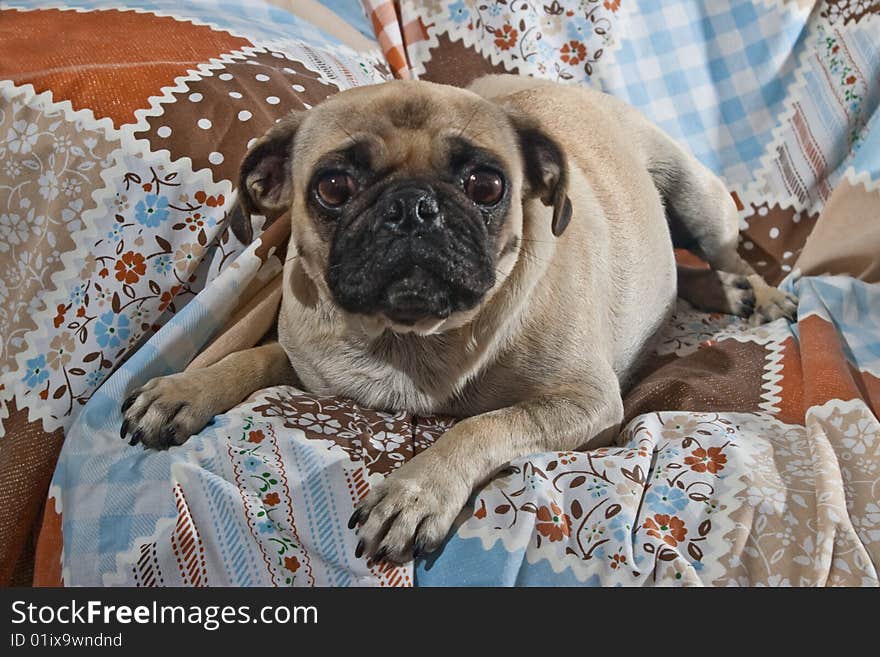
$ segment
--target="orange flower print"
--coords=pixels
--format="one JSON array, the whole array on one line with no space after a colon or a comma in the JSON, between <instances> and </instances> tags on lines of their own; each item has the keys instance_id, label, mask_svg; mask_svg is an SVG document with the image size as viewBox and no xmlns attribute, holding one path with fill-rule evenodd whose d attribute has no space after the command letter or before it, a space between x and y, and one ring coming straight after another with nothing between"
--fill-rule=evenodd
<instances>
[{"instance_id":1,"label":"orange flower print","mask_svg":"<svg viewBox=\"0 0 880 657\"><path fill-rule=\"evenodd\" d=\"M608 558L611 559L610 567L613 569L621 568L625 566L627 562L626 556L618 553Z\"/></svg>"},{"instance_id":2,"label":"orange flower print","mask_svg":"<svg viewBox=\"0 0 880 657\"><path fill-rule=\"evenodd\" d=\"M264 431L260 430L249 431L248 440L250 442L259 444L264 440L265 436Z\"/></svg>"},{"instance_id":3,"label":"orange flower print","mask_svg":"<svg viewBox=\"0 0 880 657\"><path fill-rule=\"evenodd\" d=\"M203 191L199 190L194 195L197 202L204 204L210 207L217 207L221 206L225 203L225 199L224 195L220 194L216 196L208 195Z\"/></svg>"},{"instance_id":4,"label":"orange flower print","mask_svg":"<svg viewBox=\"0 0 880 657\"><path fill-rule=\"evenodd\" d=\"M648 535L662 540L670 546L674 547L685 539L687 532L683 521L676 516L672 516L665 514L656 514L651 518L647 518L642 527L647 530Z\"/></svg>"},{"instance_id":5,"label":"orange flower print","mask_svg":"<svg viewBox=\"0 0 880 657\"><path fill-rule=\"evenodd\" d=\"M280 498L278 493L272 492L267 495L263 500L264 504L271 506L277 506L280 502Z\"/></svg>"},{"instance_id":6,"label":"orange flower print","mask_svg":"<svg viewBox=\"0 0 880 657\"><path fill-rule=\"evenodd\" d=\"M574 66L586 60L587 56L586 46L582 43L578 41L572 40L562 46L560 59L564 62L572 66Z\"/></svg>"},{"instance_id":7,"label":"orange flower print","mask_svg":"<svg viewBox=\"0 0 880 657\"><path fill-rule=\"evenodd\" d=\"M539 533L548 538L552 542L559 541L566 537L570 536L570 528L571 522L568 514L563 514L561 509L554 503L551 503L549 509L546 505L539 508L536 515L539 522L536 523L536 527Z\"/></svg>"},{"instance_id":8,"label":"orange flower print","mask_svg":"<svg viewBox=\"0 0 880 657\"><path fill-rule=\"evenodd\" d=\"M170 305L182 287L183 286L177 285L166 291L161 294L160 300L159 311L162 312Z\"/></svg>"},{"instance_id":9,"label":"orange flower print","mask_svg":"<svg viewBox=\"0 0 880 657\"><path fill-rule=\"evenodd\" d=\"M479 519L484 519L487 515L487 511L486 507L485 500L481 500L481 507L474 512L474 516Z\"/></svg>"},{"instance_id":10,"label":"orange flower print","mask_svg":"<svg viewBox=\"0 0 880 657\"><path fill-rule=\"evenodd\" d=\"M720 447L711 447L707 450L702 448L695 449L692 454L684 459L684 463L689 466L693 471L701 473L708 472L716 474L723 469L727 459Z\"/></svg>"},{"instance_id":11,"label":"orange flower print","mask_svg":"<svg viewBox=\"0 0 880 657\"><path fill-rule=\"evenodd\" d=\"M56 329L63 323L65 318L64 316L67 309L64 304L59 304L57 307L57 314L53 321L53 323Z\"/></svg>"},{"instance_id":12,"label":"orange flower print","mask_svg":"<svg viewBox=\"0 0 880 657\"><path fill-rule=\"evenodd\" d=\"M300 567L300 561L295 557L286 557L284 560L285 567L290 571L295 573Z\"/></svg>"},{"instance_id":13,"label":"orange flower print","mask_svg":"<svg viewBox=\"0 0 880 657\"><path fill-rule=\"evenodd\" d=\"M193 214L189 215L185 218L185 223L190 231L195 231L203 227L205 223L205 219L202 214L198 212L194 212Z\"/></svg>"},{"instance_id":14,"label":"orange flower print","mask_svg":"<svg viewBox=\"0 0 880 657\"><path fill-rule=\"evenodd\" d=\"M604 0L604 7L613 13L616 13L620 6L620 0Z\"/></svg>"},{"instance_id":15,"label":"orange flower print","mask_svg":"<svg viewBox=\"0 0 880 657\"><path fill-rule=\"evenodd\" d=\"M502 50L507 50L515 46L518 38L518 31L509 24L505 24L500 29L496 31L495 45Z\"/></svg>"},{"instance_id":16,"label":"orange flower print","mask_svg":"<svg viewBox=\"0 0 880 657\"><path fill-rule=\"evenodd\" d=\"M846 78L846 84L851 85L855 83L857 78L855 76L851 75L850 76Z\"/></svg>"},{"instance_id":17,"label":"orange flower print","mask_svg":"<svg viewBox=\"0 0 880 657\"><path fill-rule=\"evenodd\" d=\"M146 273L146 265L144 256L129 250L115 264L116 276L117 280L129 284L133 284L137 282L141 276Z\"/></svg>"}]
</instances>

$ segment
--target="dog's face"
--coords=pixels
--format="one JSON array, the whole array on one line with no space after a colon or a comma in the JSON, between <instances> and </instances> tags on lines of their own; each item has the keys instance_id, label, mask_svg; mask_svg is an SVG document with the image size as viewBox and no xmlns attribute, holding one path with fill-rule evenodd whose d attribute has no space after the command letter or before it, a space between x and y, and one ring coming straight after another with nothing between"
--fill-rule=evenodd
<instances>
[{"instance_id":1,"label":"dog's face","mask_svg":"<svg viewBox=\"0 0 880 657\"><path fill-rule=\"evenodd\" d=\"M250 150L242 166L240 193L246 212L243 221L232 225L242 242L250 240L249 212L272 213L291 208L292 236L300 262L296 270L342 310L378 328L427 333L460 325L475 315L512 270L520 250L523 196L538 195L549 205L555 205L554 232L560 233L571 211L564 191L565 167L559 147L535 127L469 91L423 82L396 82L344 91L311 110L287 116Z\"/></svg>"}]
</instances>

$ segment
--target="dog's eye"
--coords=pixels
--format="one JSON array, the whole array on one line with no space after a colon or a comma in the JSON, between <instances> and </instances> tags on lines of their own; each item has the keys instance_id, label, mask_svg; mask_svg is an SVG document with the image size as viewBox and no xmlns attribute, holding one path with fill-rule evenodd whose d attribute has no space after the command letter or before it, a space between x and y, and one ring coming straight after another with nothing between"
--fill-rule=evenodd
<instances>
[{"instance_id":1,"label":"dog's eye","mask_svg":"<svg viewBox=\"0 0 880 657\"><path fill-rule=\"evenodd\" d=\"M335 208L342 206L352 197L356 189L356 185L354 179L347 173L340 171L334 171L323 174L318 180L315 188L318 196L321 202L328 207Z\"/></svg>"},{"instance_id":2,"label":"dog's eye","mask_svg":"<svg viewBox=\"0 0 880 657\"><path fill-rule=\"evenodd\" d=\"M504 192L504 182L501 176L496 172L490 169L477 169L469 174L464 181L464 190L466 194L471 200L480 205L489 206L494 205L500 201Z\"/></svg>"}]
</instances>

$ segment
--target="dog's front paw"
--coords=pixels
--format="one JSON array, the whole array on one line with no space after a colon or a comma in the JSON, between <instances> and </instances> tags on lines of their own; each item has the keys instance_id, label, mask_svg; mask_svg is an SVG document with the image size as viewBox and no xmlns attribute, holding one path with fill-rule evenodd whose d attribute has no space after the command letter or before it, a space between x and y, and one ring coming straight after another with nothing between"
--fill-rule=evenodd
<instances>
[{"instance_id":1,"label":"dog's front paw","mask_svg":"<svg viewBox=\"0 0 880 657\"><path fill-rule=\"evenodd\" d=\"M358 527L359 542L355 557L368 556L374 560L401 563L422 553L434 551L442 544L455 519L467 501L470 491L461 478L449 470L426 459L419 463L418 458L408 463L368 494L355 511L349 523L350 528ZM428 452L419 456L426 457Z\"/></svg>"},{"instance_id":2,"label":"dog's front paw","mask_svg":"<svg viewBox=\"0 0 880 657\"><path fill-rule=\"evenodd\" d=\"M122 405L123 420L120 435L123 439L130 434L130 445L140 443L149 448L162 449L183 444L189 437L202 429L217 413L227 409L217 409L205 391L206 382L202 380L196 372L184 372L153 379L130 395Z\"/></svg>"},{"instance_id":3,"label":"dog's front paw","mask_svg":"<svg viewBox=\"0 0 880 657\"><path fill-rule=\"evenodd\" d=\"M792 322L796 320L797 312L797 298L768 284L759 275L749 275L749 281L754 289L755 299L754 311L750 318L750 324L759 325L782 318Z\"/></svg>"}]
</instances>

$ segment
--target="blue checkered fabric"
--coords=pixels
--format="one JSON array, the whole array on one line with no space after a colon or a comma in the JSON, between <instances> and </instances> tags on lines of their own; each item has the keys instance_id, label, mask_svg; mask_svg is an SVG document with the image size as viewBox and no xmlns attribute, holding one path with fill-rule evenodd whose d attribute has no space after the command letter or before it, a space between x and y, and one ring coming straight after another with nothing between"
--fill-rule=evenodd
<instances>
[{"instance_id":1,"label":"blue checkered fabric","mask_svg":"<svg viewBox=\"0 0 880 657\"><path fill-rule=\"evenodd\" d=\"M677 1L663 3L641 0L627 10L616 30L622 42L612 65L604 69L601 85L607 91L638 107L672 136L688 144L695 156L733 185L748 183L771 137L787 90L793 80L797 57L802 48L804 16L796 3L758 3L744 0L726 3Z\"/></svg>"}]
</instances>

